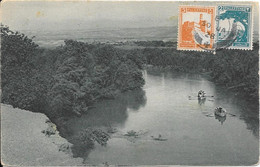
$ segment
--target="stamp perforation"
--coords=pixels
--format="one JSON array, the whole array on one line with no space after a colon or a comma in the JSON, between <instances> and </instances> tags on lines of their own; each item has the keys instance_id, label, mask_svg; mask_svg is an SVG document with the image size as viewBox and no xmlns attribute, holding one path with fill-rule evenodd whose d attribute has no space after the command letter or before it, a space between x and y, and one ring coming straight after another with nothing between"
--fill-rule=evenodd
<instances>
[{"instance_id":1,"label":"stamp perforation","mask_svg":"<svg viewBox=\"0 0 260 167\"><path fill-rule=\"evenodd\" d=\"M193 51L197 51L214 52L219 49L232 49L249 50L253 50L253 39L254 31L253 33L254 21L254 7L251 3L246 5L240 4L220 3L215 6L209 5L211 6L205 6L195 5L197 6L189 5L180 5L178 9L178 20L177 49L180 50ZM212 24L211 29L211 33L213 33L213 40L210 39L209 45L205 45L202 41L203 39L196 38L197 32L196 28L197 27L193 26L193 39L196 43L195 45L192 39L189 44L189 40L185 45L182 38L185 30L184 23L185 23L183 18L184 16L183 11L187 12L194 12L203 13L203 9L207 9L209 8L214 8L214 14L212 14L211 23ZM231 12L227 12L226 16L230 13L233 13L233 17L225 18L223 19L229 19L229 27L228 31L229 35L227 39L219 40L219 32L217 29L219 26L219 21L216 21L218 15L220 15L219 8L220 6L224 6L223 12L225 15L225 12L231 10ZM240 16L236 16L236 11L246 13L244 16L247 21L241 20ZM244 38L247 41L238 41L237 39L239 35L240 40ZM195 9L194 11L190 10L191 11L185 11L189 8ZM204 36L204 40L207 34L206 33L201 35ZM246 22L248 26L244 26ZM212 47L211 44L212 40L213 42ZM194 20L193 23L197 24ZM187 34L191 36L190 33ZM238 33L242 33L242 35ZM218 42L222 41L222 43ZM192 23L192 17L191 20Z\"/></svg>"},{"instance_id":2,"label":"stamp perforation","mask_svg":"<svg viewBox=\"0 0 260 167\"><path fill-rule=\"evenodd\" d=\"M206 30L205 25L204 26L201 26L202 21L206 22L204 23L209 23L210 27L210 31L209 29L208 32L213 33L215 32L215 22L214 17L216 13L216 8L213 6L196 6L184 5L180 5L178 9L179 10L178 31L178 42L177 49L180 50L200 51L204 51L208 52L208 50L206 50L202 49L198 44L197 46L196 40L192 41L192 37L193 38L189 32L190 37L190 41L188 40L186 41L189 41L184 44L182 43L182 39L180 38L183 38L184 31L183 27L186 22L183 25L183 18L182 11L183 9L185 13L191 12L189 13L196 12L197 15L199 12L200 18L199 23L195 22L196 21L190 22L189 21L187 27L192 26L201 28L198 30L202 30L203 28L204 34ZM210 21L206 20L202 20L205 14L210 15ZM214 39L209 39L209 46L211 46L212 47L214 43ZM186 36L188 35L186 34L185 34Z\"/></svg>"},{"instance_id":3,"label":"stamp perforation","mask_svg":"<svg viewBox=\"0 0 260 167\"><path fill-rule=\"evenodd\" d=\"M254 6L251 4L246 5L244 4L235 4L225 3L221 3L217 5L220 6L227 6L244 7L250 7L251 11L250 9L250 14L248 19L250 22L250 31L247 32L248 37L249 39L248 44L249 42L249 47L239 46L234 46L224 48L226 49L230 49L230 50L234 49L245 50L253 50L253 35L254 19ZM240 42L236 41L237 45L239 43L243 43L245 42ZM218 9L217 11L216 10L218 16ZM218 24L217 21L216 24Z\"/></svg>"}]
</instances>

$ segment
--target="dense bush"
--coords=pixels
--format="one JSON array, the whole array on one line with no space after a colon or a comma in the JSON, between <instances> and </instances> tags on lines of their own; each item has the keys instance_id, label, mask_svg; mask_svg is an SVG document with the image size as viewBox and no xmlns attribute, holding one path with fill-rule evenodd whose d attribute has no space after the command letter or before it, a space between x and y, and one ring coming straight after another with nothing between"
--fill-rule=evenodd
<instances>
[{"instance_id":1,"label":"dense bush","mask_svg":"<svg viewBox=\"0 0 260 167\"><path fill-rule=\"evenodd\" d=\"M184 51L178 51L174 45L172 48L158 48L148 47L143 50L143 54L146 59L146 63L155 66L159 66L163 68L169 68L175 71L186 72L210 72L213 80L218 83L222 84L228 87L228 88L243 92L246 95L255 99L259 98L258 97L258 49L259 43L254 43L254 50L250 51L240 50L228 50L226 49L218 51L215 55L211 53L204 52Z\"/></svg>"},{"instance_id":2,"label":"dense bush","mask_svg":"<svg viewBox=\"0 0 260 167\"><path fill-rule=\"evenodd\" d=\"M165 41L135 41L134 43L139 46L150 47L172 47L176 45L176 42L169 41L163 42Z\"/></svg>"},{"instance_id":3,"label":"dense bush","mask_svg":"<svg viewBox=\"0 0 260 167\"><path fill-rule=\"evenodd\" d=\"M11 104L15 107L18 107L24 109L28 109L32 110L39 106L39 104L42 100L41 96L42 92L44 92L46 84L45 85L43 79L38 74L39 70L36 64L33 63L36 57L38 47L33 41L23 34L16 32L11 31L7 26L1 25L1 75L2 97L2 102L6 103Z\"/></svg>"},{"instance_id":4,"label":"dense bush","mask_svg":"<svg viewBox=\"0 0 260 167\"><path fill-rule=\"evenodd\" d=\"M88 147L94 147L94 143L96 142L103 146L106 146L108 141L110 137L108 133L105 132L100 129L93 129L89 128L84 130L80 132L79 133L79 134L75 136L72 140L76 140L76 142L74 141L76 143L80 145L81 145L85 144L87 148Z\"/></svg>"},{"instance_id":5,"label":"dense bush","mask_svg":"<svg viewBox=\"0 0 260 167\"><path fill-rule=\"evenodd\" d=\"M30 39L23 34L16 32L12 32L8 27L1 25L1 40L2 57L1 61L2 69L2 102L24 109L39 112L43 112L51 117L55 117L75 113L79 115L83 112L87 111L89 105L99 99L106 98L111 98L115 96L120 92L142 87L144 83L141 70L144 62L140 56L125 52L115 48L110 45L97 44L93 45L81 42L70 40L66 40L64 45L53 50L41 49Z\"/></svg>"},{"instance_id":6,"label":"dense bush","mask_svg":"<svg viewBox=\"0 0 260 167\"><path fill-rule=\"evenodd\" d=\"M56 67L56 71L53 84L49 92L50 102L51 109L59 113L69 113L73 112L79 114L87 111L89 105L90 105L97 100L103 98L110 98L115 96L119 92L142 87L144 82L141 71L143 62L137 58L133 61L132 57L121 51L112 47L111 45L105 45L97 44L95 48L91 47L91 45L81 42L66 40L65 45L59 48L61 51L57 58Z\"/></svg>"},{"instance_id":7,"label":"dense bush","mask_svg":"<svg viewBox=\"0 0 260 167\"><path fill-rule=\"evenodd\" d=\"M214 80L220 83L222 83L229 87L231 89L235 89L243 92L247 95L251 97L256 98L258 97L258 79L259 81L258 74L259 63L258 50L258 44L255 44L254 49L253 51L230 50L222 51L218 53L214 56L212 64L211 74Z\"/></svg>"},{"instance_id":8,"label":"dense bush","mask_svg":"<svg viewBox=\"0 0 260 167\"><path fill-rule=\"evenodd\" d=\"M149 47L144 49L143 53L146 58L146 62L151 65L165 67L171 66L173 70L174 69L178 71L189 72L191 71L198 72L202 71L204 67L202 61L207 59L204 57L209 53L193 52L188 52L175 50L177 49L173 47L171 48L149 48Z\"/></svg>"}]
</instances>

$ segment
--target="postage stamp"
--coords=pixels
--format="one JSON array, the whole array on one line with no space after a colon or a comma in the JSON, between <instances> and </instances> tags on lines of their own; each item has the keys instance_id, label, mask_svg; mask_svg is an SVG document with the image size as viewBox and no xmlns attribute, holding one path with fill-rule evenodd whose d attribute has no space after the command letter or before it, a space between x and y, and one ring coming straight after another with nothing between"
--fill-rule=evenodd
<instances>
[{"instance_id":1,"label":"postage stamp","mask_svg":"<svg viewBox=\"0 0 260 167\"><path fill-rule=\"evenodd\" d=\"M234 49L251 49L252 51L252 33L253 27L252 10L252 6L242 5L244 6L234 5L218 5L217 9L216 24L216 32L217 30L216 39L217 47L220 48L224 46L227 48Z\"/></svg>"},{"instance_id":2,"label":"postage stamp","mask_svg":"<svg viewBox=\"0 0 260 167\"><path fill-rule=\"evenodd\" d=\"M180 50L192 50L203 51L206 50L202 48L213 49L215 32L216 28L215 27L215 7L193 6L180 6L179 9L179 14L178 35L178 45L177 49Z\"/></svg>"}]
</instances>

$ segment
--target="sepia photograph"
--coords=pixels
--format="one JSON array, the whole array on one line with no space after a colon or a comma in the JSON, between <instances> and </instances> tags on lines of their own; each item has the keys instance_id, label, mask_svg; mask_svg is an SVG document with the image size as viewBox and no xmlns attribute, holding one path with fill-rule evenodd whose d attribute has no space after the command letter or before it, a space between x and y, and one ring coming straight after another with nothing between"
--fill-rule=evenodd
<instances>
[{"instance_id":1,"label":"sepia photograph","mask_svg":"<svg viewBox=\"0 0 260 167\"><path fill-rule=\"evenodd\" d=\"M1 165L6 166L141 166L250 166L259 164L259 1L142 1L36 0L4 0L0 2L1 60Z\"/></svg>"}]
</instances>

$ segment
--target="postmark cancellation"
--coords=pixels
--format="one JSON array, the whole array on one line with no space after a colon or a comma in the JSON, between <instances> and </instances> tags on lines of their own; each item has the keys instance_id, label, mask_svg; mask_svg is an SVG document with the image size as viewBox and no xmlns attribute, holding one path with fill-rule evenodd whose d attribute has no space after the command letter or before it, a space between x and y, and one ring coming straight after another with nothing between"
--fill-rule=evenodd
<instances>
[{"instance_id":1,"label":"postmark cancellation","mask_svg":"<svg viewBox=\"0 0 260 167\"><path fill-rule=\"evenodd\" d=\"M252 6L248 5L247 6L231 5L219 5L215 6L180 6L179 9L178 39L178 50L209 51L215 51L219 49L235 49L252 50L252 46L253 20Z\"/></svg>"},{"instance_id":2,"label":"postmark cancellation","mask_svg":"<svg viewBox=\"0 0 260 167\"><path fill-rule=\"evenodd\" d=\"M215 33L215 7L193 6L180 6L179 9L179 17L178 38L178 50L194 50L203 51L203 48L207 48L212 49L214 44L214 39L212 35L216 34Z\"/></svg>"},{"instance_id":3,"label":"postmark cancellation","mask_svg":"<svg viewBox=\"0 0 260 167\"><path fill-rule=\"evenodd\" d=\"M231 45L226 48L233 49L248 49L252 50L253 26L253 15L252 10L253 10L252 6L248 5L242 5L244 6L236 5L218 5L217 7L216 28L216 42L219 43L230 39L227 37L233 34L234 38L233 42L231 43L229 44Z\"/></svg>"}]
</instances>

